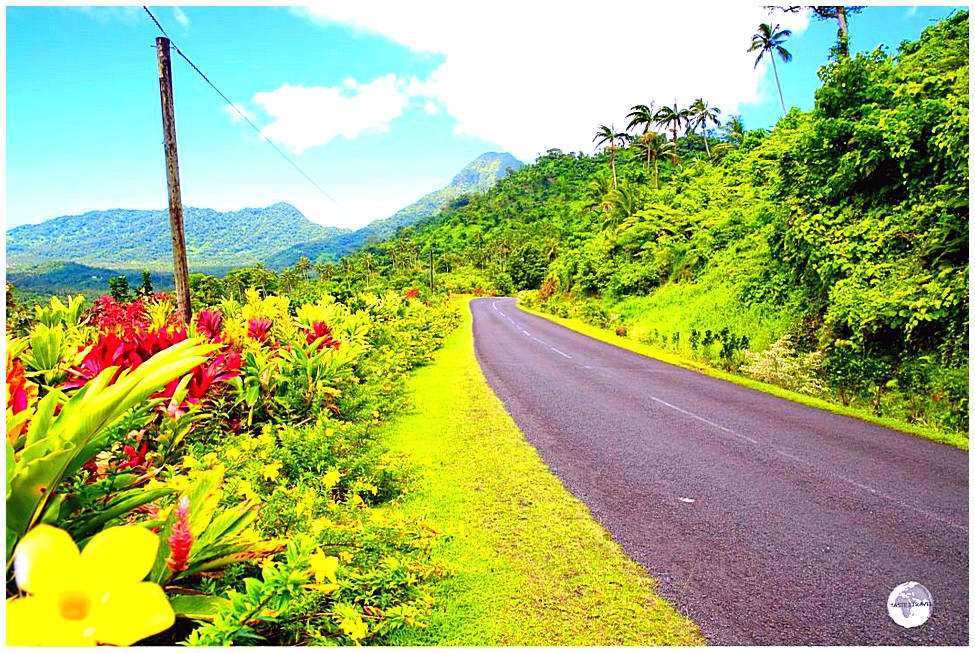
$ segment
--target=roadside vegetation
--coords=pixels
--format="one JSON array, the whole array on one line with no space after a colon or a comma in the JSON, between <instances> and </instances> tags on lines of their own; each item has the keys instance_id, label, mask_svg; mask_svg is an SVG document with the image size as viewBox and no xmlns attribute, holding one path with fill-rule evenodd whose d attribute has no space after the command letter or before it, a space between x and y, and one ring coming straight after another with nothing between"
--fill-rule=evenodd
<instances>
[{"instance_id":1,"label":"roadside vegetation","mask_svg":"<svg viewBox=\"0 0 975 653\"><path fill-rule=\"evenodd\" d=\"M697 645L705 643L696 626L655 594L653 581L620 548L583 505L564 488L524 437L486 383L474 355L470 313L465 309L461 327L450 336L433 364L418 371L408 383L413 409L391 426L390 449L412 454L415 480L401 507L434 525L443 535L432 550L432 560L451 571L431 592L436 601L424 629L401 630L389 642L396 645L537 646L645 645Z\"/></svg>"},{"instance_id":2,"label":"roadside vegetation","mask_svg":"<svg viewBox=\"0 0 975 653\"><path fill-rule=\"evenodd\" d=\"M420 626L432 603L428 585L446 571L428 555L439 534L430 524L393 507L406 489L407 456L387 451L380 437L382 426L402 409L404 379L411 369L427 361L457 323L459 311L443 298L419 299L417 291L358 294L340 303L319 289L316 300L298 304L288 297L248 290L242 301L226 299L198 310L189 326L178 324L171 297L149 294L121 303L106 295L90 305L80 296L14 312L7 324L6 460L7 641L8 645L167 644L217 645L236 644L319 645L382 642L398 629Z\"/></svg>"},{"instance_id":3,"label":"roadside vegetation","mask_svg":"<svg viewBox=\"0 0 975 653\"><path fill-rule=\"evenodd\" d=\"M360 283L370 287L395 279L400 287L430 284L439 291L506 294L521 293L525 305L616 331L658 350L920 431L941 433L945 439L967 438L969 419L969 107L968 11L960 11L891 53L882 48L870 53L847 54L842 33L831 59L818 71L822 82L813 111L790 110L771 131L747 129L739 116L725 116L703 98L689 106L633 104L626 129L594 125L598 155L552 151L499 181L490 191L461 198L438 216L336 262L306 261L275 276L283 288L301 284L302 275L317 274L338 296ZM781 62L788 35L772 24L754 34L754 52ZM236 271L222 280L230 289L268 277L265 270Z\"/></svg>"}]
</instances>

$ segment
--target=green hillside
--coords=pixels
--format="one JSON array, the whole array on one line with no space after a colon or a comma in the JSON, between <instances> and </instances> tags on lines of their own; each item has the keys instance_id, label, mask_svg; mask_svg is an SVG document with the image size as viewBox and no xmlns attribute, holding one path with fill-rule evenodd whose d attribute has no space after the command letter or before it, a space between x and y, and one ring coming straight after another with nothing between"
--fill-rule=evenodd
<instances>
[{"instance_id":1,"label":"green hillside","mask_svg":"<svg viewBox=\"0 0 975 653\"><path fill-rule=\"evenodd\" d=\"M140 269L145 266L158 268L172 265L168 211L158 211L118 209L61 217L35 225L18 226L7 231L6 247L8 264L31 264L56 260L70 260L91 265ZM226 213L191 207L183 209L188 259L191 267L246 265L267 260L277 252L299 242L323 238L343 233L347 230L321 226L310 221L294 207L284 202L265 208L250 208Z\"/></svg>"},{"instance_id":2,"label":"green hillside","mask_svg":"<svg viewBox=\"0 0 975 653\"><path fill-rule=\"evenodd\" d=\"M882 415L961 432L968 428L969 240L969 79L968 12L960 11L891 55L882 50L831 61L820 69L821 84L812 112L793 110L770 131L746 129L737 117L729 118L704 141L697 123L674 125L659 113L604 143L613 146L594 156L551 151L461 206L452 207L406 236L370 247L344 268L346 275L386 276L395 287L427 284L427 251L437 253L437 284L458 290L529 291L525 300L553 313L579 317L680 355Z\"/></svg>"},{"instance_id":3,"label":"green hillside","mask_svg":"<svg viewBox=\"0 0 975 653\"><path fill-rule=\"evenodd\" d=\"M524 164L509 154L489 152L481 155L458 172L446 187L428 194L388 218L374 221L355 232L298 244L282 251L267 260L268 266L277 269L295 264L303 255L312 261L322 261L336 260L371 243L379 242L392 236L399 228L415 224L438 214L452 203L467 195L486 191L512 171L520 169Z\"/></svg>"}]
</instances>

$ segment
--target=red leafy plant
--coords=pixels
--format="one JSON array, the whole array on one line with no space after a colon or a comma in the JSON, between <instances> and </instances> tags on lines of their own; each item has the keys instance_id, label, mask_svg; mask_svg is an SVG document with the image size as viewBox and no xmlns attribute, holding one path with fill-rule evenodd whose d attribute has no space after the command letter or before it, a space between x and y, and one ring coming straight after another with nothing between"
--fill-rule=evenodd
<instances>
[{"instance_id":1,"label":"red leafy plant","mask_svg":"<svg viewBox=\"0 0 975 653\"><path fill-rule=\"evenodd\" d=\"M268 318L256 318L249 321L247 336L264 344L269 338L271 329L273 325L272 321Z\"/></svg>"},{"instance_id":2,"label":"red leafy plant","mask_svg":"<svg viewBox=\"0 0 975 653\"><path fill-rule=\"evenodd\" d=\"M305 330L306 340L307 344L312 344L317 340L322 339L317 348L317 352L326 347L331 347L336 350L340 349L341 342L337 340L333 339L330 327L325 322L320 321L313 323L311 330Z\"/></svg>"}]
</instances>

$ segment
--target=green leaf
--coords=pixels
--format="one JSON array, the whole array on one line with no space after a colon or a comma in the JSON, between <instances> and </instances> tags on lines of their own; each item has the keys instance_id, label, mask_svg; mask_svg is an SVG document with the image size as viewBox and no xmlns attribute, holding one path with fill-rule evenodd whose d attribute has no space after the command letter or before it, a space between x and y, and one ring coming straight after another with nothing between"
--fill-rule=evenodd
<instances>
[{"instance_id":1,"label":"green leaf","mask_svg":"<svg viewBox=\"0 0 975 653\"><path fill-rule=\"evenodd\" d=\"M222 610L229 610L232 604L228 599L209 595L180 594L170 598L170 603L177 617L181 617L204 621L212 622L216 615Z\"/></svg>"}]
</instances>

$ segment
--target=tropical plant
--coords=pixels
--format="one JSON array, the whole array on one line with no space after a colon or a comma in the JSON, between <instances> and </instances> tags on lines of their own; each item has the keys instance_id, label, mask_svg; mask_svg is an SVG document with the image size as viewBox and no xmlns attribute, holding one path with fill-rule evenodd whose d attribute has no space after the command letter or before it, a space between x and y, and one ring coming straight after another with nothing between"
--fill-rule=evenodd
<instances>
[{"instance_id":1,"label":"tropical plant","mask_svg":"<svg viewBox=\"0 0 975 653\"><path fill-rule=\"evenodd\" d=\"M25 436L14 442L7 441L7 567L9 572L14 547L27 532L46 517L55 518L65 497L56 491L65 479L76 472L107 444L103 436L110 425L132 408L140 404L172 380L204 362L209 354L219 349L220 345L205 344L199 339L188 339L160 352L134 369L118 371L115 367L105 369L64 402L60 392L51 392L38 402ZM126 506L130 510L145 502L153 500L153 496L134 496ZM108 514L103 517L109 519L114 515Z\"/></svg>"},{"instance_id":2,"label":"tropical plant","mask_svg":"<svg viewBox=\"0 0 975 653\"><path fill-rule=\"evenodd\" d=\"M769 54L784 116L786 112L781 86L775 64L775 55L777 54L784 64L792 60L792 54L784 48L783 44L787 38L791 36L791 29L780 29L779 23L772 27L768 23L763 23L758 26L758 30L752 37L752 42L747 52L759 51L754 65L755 69L766 54Z\"/></svg>"},{"instance_id":3,"label":"tropical plant","mask_svg":"<svg viewBox=\"0 0 975 653\"><path fill-rule=\"evenodd\" d=\"M683 108L679 108L675 99L673 107L665 105L658 110L654 117L657 124L666 130L671 130L673 141L672 139L673 148L671 154L674 165L679 165L679 159L677 147L678 143L678 131L682 126L686 131L690 126L690 110Z\"/></svg>"},{"instance_id":4,"label":"tropical plant","mask_svg":"<svg viewBox=\"0 0 975 653\"><path fill-rule=\"evenodd\" d=\"M613 174L613 184L614 190L617 186L616 161L616 153L621 146L626 142L627 136L624 132L617 132L614 126L600 125L599 129L596 134L593 140L598 147L605 144L605 150L610 154L610 164ZM617 147L617 141L621 144Z\"/></svg>"},{"instance_id":5,"label":"tropical plant","mask_svg":"<svg viewBox=\"0 0 975 653\"><path fill-rule=\"evenodd\" d=\"M709 122L715 126L719 126L720 122L717 117L721 112L720 108L713 107L709 107L708 103L702 98L697 98L689 109L690 114L689 119L696 127L700 127L705 144L706 151L709 157L711 152L707 137L707 125Z\"/></svg>"},{"instance_id":6,"label":"tropical plant","mask_svg":"<svg viewBox=\"0 0 975 653\"><path fill-rule=\"evenodd\" d=\"M639 133L644 133L648 131L650 127L655 121L655 115L653 110L654 102L651 101L650 105L639 104L631 107L631 111L626 117L631 119L627 126L627 130L631 130L642 126L642 131Z\"/></svg>"}]
</instances>

